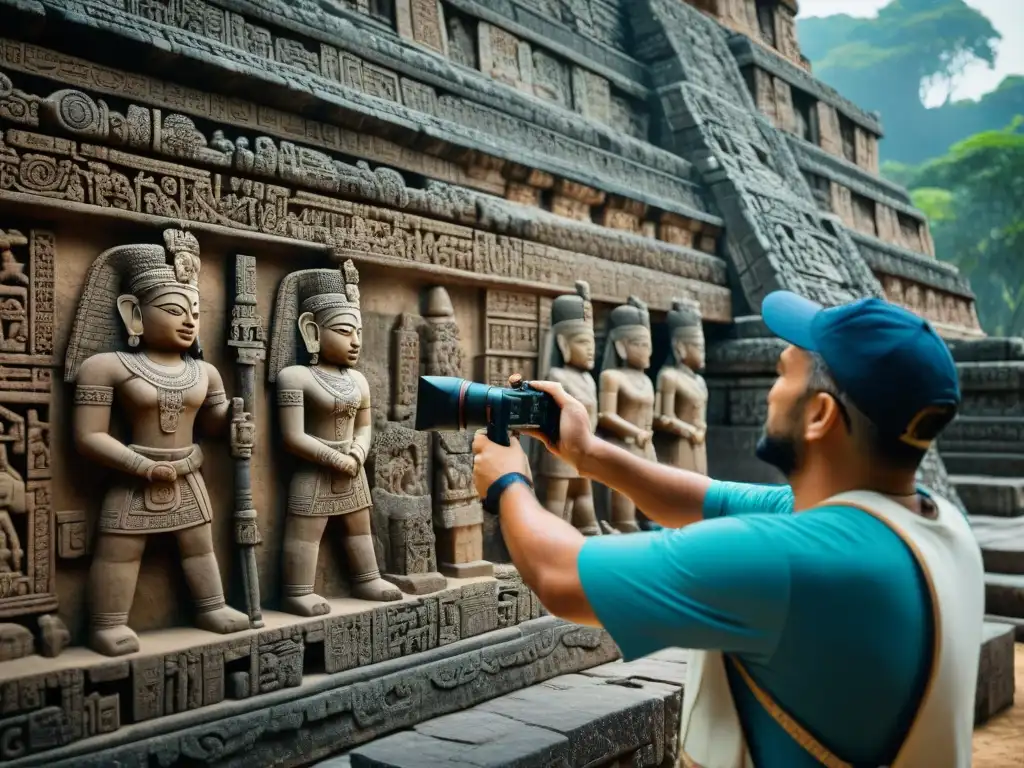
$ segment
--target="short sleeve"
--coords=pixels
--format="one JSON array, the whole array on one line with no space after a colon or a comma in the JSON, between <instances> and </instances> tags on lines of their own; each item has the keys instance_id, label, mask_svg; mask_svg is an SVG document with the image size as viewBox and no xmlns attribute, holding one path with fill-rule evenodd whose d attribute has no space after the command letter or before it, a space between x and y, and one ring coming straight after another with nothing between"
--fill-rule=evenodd
<instances>
[{"instance_id":1,"label":"short sleeve","mask_svg":"<svg viewBox=\"0 0 1024 768\"><path fill-rule=\"evenodd\" d=\"M717 481L713 481L706 492L703 507L703 515L705 519L752 514L791 514L793 510L793 497L791 488L787 485L767 485Z\"/></svg>"},{"instance_id":2,"label":"short sleeve","mask_svg":"<svg viewBox=\"0 0 1024 768\"><path fill-rule=\"evenodd\" d=\"M764 534L741 519L722 519L694 524L684 529L587 538L578 558L578 571L586 597L602 626L612 635L627 661L669 647L714 649L766 659L773 653L787 617L790 587L789 565L785 554L771 544Z\"/></svg>"}]
</instances>

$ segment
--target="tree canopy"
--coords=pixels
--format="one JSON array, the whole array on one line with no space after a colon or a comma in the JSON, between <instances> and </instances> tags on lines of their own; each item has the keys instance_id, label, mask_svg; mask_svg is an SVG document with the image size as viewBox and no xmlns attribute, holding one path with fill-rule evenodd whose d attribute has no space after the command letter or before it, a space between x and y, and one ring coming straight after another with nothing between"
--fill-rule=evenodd
<instances>
[{"instance_id":1,"label":"tree canopy","mask_svg":"<svg viewBox=\"0 0 1024 768\"><path fill-rule=\"evenodd\" d=\"M937 250L942 257L957 265L970 282L976 294L979 315L986 332L996 335L1024 335L1024 117L1018 117L1006 128L977 134L954 145L947 154L917 168L897 167L897 175L903 175L911 189L914 204L928 216Z\"/></svg>"},{"instance_id":2,"label":"tree canopy","mask_svg":"<svg viewBox=\"0 0 1024 768\"><path fill-rule=\"evenodd\" d=\"M802 19L798 27L802 50L811 61L816 75L859 105L882 114L887 137L881 149L882 158L917 163L943 153L950 144L980 130L1006 124L1017 114L1024 111L1024 82L1008 81L1002 93L980 101L955 102L950 99L966 66L979 61L993 66L1000 35L988 18L961 0L893 0L873 18L855 18L847 15ZM938 109L926 109L922 97L933 89L943 93L946 102ZM978 127L978 113L984 126Z\"/></svg>"}]
</instances>

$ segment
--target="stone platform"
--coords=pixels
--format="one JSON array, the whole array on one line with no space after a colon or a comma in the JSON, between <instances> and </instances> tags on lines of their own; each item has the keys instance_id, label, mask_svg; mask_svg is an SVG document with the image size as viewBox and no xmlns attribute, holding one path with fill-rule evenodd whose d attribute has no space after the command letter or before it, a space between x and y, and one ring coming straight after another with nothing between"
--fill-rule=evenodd
<instances>
[{"instance_id":1,"label":"stone platform","mask_svg":"<svg viewBox=\"0 0 1024 768\"><path fill-rule=\"evenodd\" d=\"M678 730L688 650L670 649L633 662L612 662L575 674L567 674L478 705L467 711L433 719L361 746L347 753L316 764L316 768L511 768L554 766L561 768L652 768L675 765L678 755ZM1014 666L1014 626L986 621L981 651L974 720L978 726L1013 705L1015 689Z\"/></svg>"}]
</instances>

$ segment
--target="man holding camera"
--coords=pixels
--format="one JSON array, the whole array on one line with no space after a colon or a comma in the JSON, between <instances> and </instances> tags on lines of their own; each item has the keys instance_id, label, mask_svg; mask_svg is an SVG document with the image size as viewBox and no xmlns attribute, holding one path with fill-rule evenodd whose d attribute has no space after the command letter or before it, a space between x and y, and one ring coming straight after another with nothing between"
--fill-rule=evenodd
<instances>
[{"instance_id":1,"label":"man holding camera","mask_svg":"<svg viewBox=\"0 0 1024 768\"><path fill-rule=\"evenodd\" d=\"M960 401L958 372L945 344L926 321L878 298L825 309L792 293L776 292L765 298L761 316L771 331L790 344L781 355L757 455L787 475L788 486L768 486L721 482L639 458L591 435L587 411L554 383L530 382L551 395L562 408L559 443L547 448L587 476L629 496L648 517L670 531L584 538L569 524L547 513L533 495L528 462L517 440L503 448L479 434L474 441L474 478L479 495L498 501L503 537L522 577L552 614L580 624L605 627L628 660L668 647L695 648L684 693L680 764L702 768L789 768L856 765L943 768L969 766L984 603L981 554L963 514L949 502L915 486L916 470L932 442L953 418Z\"/></svg>"}]
</instances>

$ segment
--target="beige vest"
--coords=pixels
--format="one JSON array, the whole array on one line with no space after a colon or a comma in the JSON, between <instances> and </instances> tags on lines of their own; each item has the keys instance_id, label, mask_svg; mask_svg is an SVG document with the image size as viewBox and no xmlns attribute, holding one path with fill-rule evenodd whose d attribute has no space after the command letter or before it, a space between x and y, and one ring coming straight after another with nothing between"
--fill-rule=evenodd
<instances>
[{"instance_id":1,"label":"beige vest","mask_svg":"<svg viewBox=\"0 0 1024 768\"><path fill-rule=\"evenodd\" d=\"M984 609L984 576L980 551L966 519L958 509L946 500L934 497L938 512L936 519L923 518L883 495L870 492L852 492L833 497L821 506L839 504L858 508L885 523L907 544L922 569L929 588L935 628L932 669L917 712L892 768L967 768L971 765L975 691L978 671ZM716 651L694 651L689 665L683 703L680 766L687 768L755 768L748 750L727 679L723 654ZM828 768L851 768L831 752L786 713L754 682L738 659L730 659L765 710L802 746Z\"/></svg>"}]
</instances>

